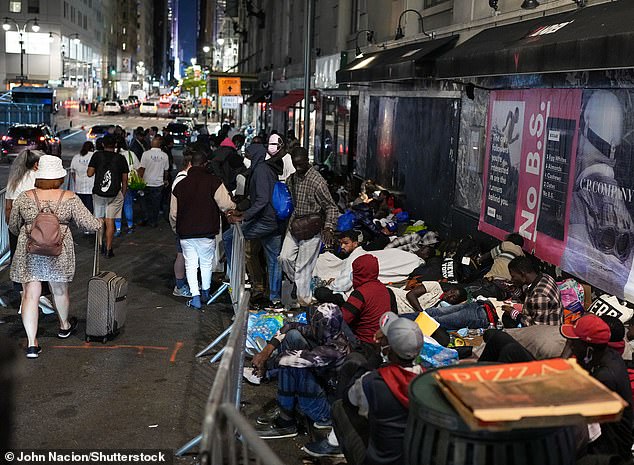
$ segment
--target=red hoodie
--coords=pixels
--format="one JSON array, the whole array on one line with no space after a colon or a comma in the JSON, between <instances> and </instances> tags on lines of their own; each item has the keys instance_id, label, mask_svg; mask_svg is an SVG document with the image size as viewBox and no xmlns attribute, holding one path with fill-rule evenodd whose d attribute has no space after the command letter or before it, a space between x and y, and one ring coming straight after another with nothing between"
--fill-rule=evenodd
<instances>
[{"instance_id":1,"label":"red hoodie","mask_svg":"<svg viewBox=\"0 0 634 465\"><path fill-rule=\"evenodd\" d=\"M234 149L236 149L236 147L235 145L230 138L226 137L221 143L220 146L223 147L230 147Z\"/></svg>"},{"instance_id":2,"label":"red hoodie","mask_svg":"<svg viewBox=\"0 0 634 465\"><path fill-rule=\"evenodd\" d=\"M344 318L357 338L363 342L374 343L374 336L379 328L379 319L385 312L392 311L397 313L395 297L391 291L382 283L378 280L379 266L377 258L370 254L366 254L355 259L352 265L353 283L353 292L341 308Z\"/></svg>"}]
</instances>

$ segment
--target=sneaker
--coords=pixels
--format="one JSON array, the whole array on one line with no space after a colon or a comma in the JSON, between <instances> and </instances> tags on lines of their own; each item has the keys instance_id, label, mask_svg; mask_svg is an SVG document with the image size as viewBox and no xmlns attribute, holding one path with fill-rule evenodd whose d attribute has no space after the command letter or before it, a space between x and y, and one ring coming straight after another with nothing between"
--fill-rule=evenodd
<instances>
[{"instance_id":1,"label":"sneaker","mask_svg":"<svg viewBox=\"0 0 634 465\"><path fill-rule=\"evenodd\" d=\"M115 256L112 249L111 249L107 250L107 251L105 255L105 257L109 259L114 257Z\"/></svg>"},{"instance_id":2,"label":"sneaker","mask_svg":"<svg viewBox=\"0 0 634 465\"><path fill-rule=\"evenodd\" d=\"M281 407L277 406L272 409L262 414L257 417L256 421L258 425L267 425L273 422L277 418L279 417L280 413L280 408Z\"/></svg>"},{"instance_id":3,"label":"sneaker","mask_svg":"<svg viewBox=\"0 0 634 465\"><path fill-rule=\"evenodd\" d=\"M114 237L120 237L121 235L121 230L116 230L115 235L114 233Z\"/></svg>"},{"instance_id":4,"label":"sneaker","mask_svg":"<svg viewBox=\"0 0 634 465\"><path fill-rule=\"evenodd\" d=\"M191 298L192 296L191 292L188 285L184 285L184 286L180 288L176 286L174 287L173 294L174 296L181 297Z\"/></svg>"},{"instance_id":5,"label":"sneaker","mask_svg":"<svg viewBox=\"0 0 634 465\"><path fill-rule=\"evenodd\" d=\"M64 339L67 338L73 334L76 330L78 325L78 321L76 317L71 317L69 320L70 325L68 329L60 329L58 334L58 338Z\"/></svg>"},{"instance_id":6,"label":"sneaker","mask_svg":"<svg viewBox=\"0 0 634 465\"><path fill-rule=\"evenodd\" d=\"M322 441L308 443L301 449L309 455L315 457L324 457L341 458L345 456L339 446L333 446L329 444L327 439L323 439Z\"/></svg>"},{"instance_id":7,"label":"sneaker","mask_svg":"<svg viewBox=\"0 0 634 465\"><path fill-rule=\"evenodd\" d=\"M296 422L292 420L285 421L279 418L277 418L271 423L257 430L258 436L263 439L269 439L288 438L297 436L298 432Z\"/></svg>"},{"instance_id":8,"label":"sneaker","mask_svg":"<svg viewBox=\"0 0 634 465\"><path fill-rule=\"evenodd\" d=\"M135 230L134 227L131 227L127 229L127 234L130 234L134 233Z\"/></svg>"},{"instance_id":9,"label":"sneaker","mask_svg":"<svg viewBox=\"0 0 634 465\"><path fill-rule=\"evenodd\" d=\"M317 421L313 422L313 427L316 429L331 429L332 427L332 421L330 420L324 420L322 421Z\"/></svg>"},{"instance_id":10,"label":"sneaker","mask_svg":"<svg viewBox=\"0 0 634 465\"><path fill-rule=\"evenodd\" d=\"M245 380L251 384L256 385L260 385L261 383L261 377L255 374L254 369L250 367L244 367L243 370L243 376Z\"/></svg>"},{"instance_id":11,"label":"sneaker","mask_svg":"<svg viewBox=\"0 0 634 465\"><path fill-rule=\"evenodd\" d=\"M198 296L193 296L192 299L188 300L186 305L189 307L194 308L198 310L202 310L202 306L199 294Z\"/></svg>"},{"instance_id":12,"label":"sneaker","mask_svg":"<svg viewBox=\"0 0 634 465\"><path fill-rule=\"evenodd\" d=\"M266 307L266 310L277 312L282 312L286 310L284 304L280 301L274 301L270 305Z\"/></svg>"},{"instance_id":13,"label":"sneaker","mask_svg":"<svg viewBox=\"0 0 634 465\"><path fill-rule=\"evenodd\" d=\"M31 346L26 348L26 357L31 359L38 358L38 357L42 350L40 346Z\"/></svg>"},{"instance_id":14,"label":"sneaker","mask_svg":"<svg viewBox=\"0 0 634 465\"><path fill-rule=\"evenodd\" d=\"M40 296L39 303L40 301L39 307L41 310L43 314L52 314L56 313L54 306L50 299L44 296Z\"/></svg>"}]
</instances>

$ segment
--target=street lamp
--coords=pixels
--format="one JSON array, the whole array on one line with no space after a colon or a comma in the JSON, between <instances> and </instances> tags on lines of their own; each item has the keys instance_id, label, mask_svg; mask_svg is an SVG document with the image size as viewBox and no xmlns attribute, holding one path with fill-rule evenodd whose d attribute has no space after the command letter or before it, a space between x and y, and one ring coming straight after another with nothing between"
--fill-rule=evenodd
<instances>
[{"instance_id":1,"label":"street lamp","mask_svg":"<svg viewBox=\"0 0 634 465\"><path fill-rule=\"evenodd\" d=\"M63 43L63 39L61 35L57 33L50 31L49 34L49 43L53 44L54 40L54 35L58 36L60 39L61 67L61 86L64 87L65 79L65 44Z\"/></svg>"},{"instance_id":2,"label":"street lamp","mask_svg":"<svg viewBox=\"0 0 634 465\"><path fill-rule=\"evenodd\" d=\"M374 36L374 30L364 29L359 31L358 31L355 38L355 54L356 58L359 58L363 56L363 55L360 48L358 43L359 35L364 32L366 33L366 39L368 44L372 44Z\"/></svg>"},{"instance_id":3,"label":"street lamp","mask_svg":"<svg viewBox=\"0 0 634 465\"><path fill-rule=\"evenodd\" d=\"M25 77L24 74L24 57L25 53L24 44L24 39L23 35L26 31L28 25L32 22L31 29L34 32L38 32L40 29L37 18L33 18L29 19L24 23L22 27L13 19L8 17L4 17L4 21L2 26L3 30L8 31L12 28L10 22L14 24L19 33L20 55L20 85L23 85Z\"/></svg>"},{"instance_id":4,"label":"street lamp","mask_svg":"<svg viewBox=\"0 0 634 465\"><path fill-rule=\"evenodd\" d=\"M411 12L415 13L419 17L422 33L429 37L433 39L434 37L434 33L430 34L424 30L423 18L421 14L417 10L413 9L406 9L400 14L396 33L394 40L399 40L404 37L403 30L401 24L402 19L406 13Z\"/></svg>"}]
</instances>

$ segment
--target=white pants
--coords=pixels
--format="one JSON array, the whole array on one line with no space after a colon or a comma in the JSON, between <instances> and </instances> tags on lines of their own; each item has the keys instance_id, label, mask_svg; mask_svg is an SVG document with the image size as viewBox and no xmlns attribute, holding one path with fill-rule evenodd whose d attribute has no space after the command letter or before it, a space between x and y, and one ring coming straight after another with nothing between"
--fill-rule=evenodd
<instances>
[{"instance_id":1,"label":"white pants","mask_svg":"<svg viewBox=\"0 0 634 465\"><path fill-rule=\"evenodd\" d=\"M310 239L301 241L297 241L288 231L283 242L279 260L282 269L288 277L297 287L297 297L300 305L309 305L312 300L312 295L310 287L313 273L319 254L321 242L321 236L317 235Z\"/></svg>"},{"instance_id":2,"label":"white pants","mask_svg":"<svg viewBox=\"0 0 634 465\"><path fill-rule=\"evenodd\" d=\"M200 295L198 280L198 268L200 267L202 290L209 290L211 284L213 261L216 246L215 239L205 238L192 238L190 239L181 239L180 241L185 261L185 267L188 284L192 295Z\"/></svg>"}]
</instances>

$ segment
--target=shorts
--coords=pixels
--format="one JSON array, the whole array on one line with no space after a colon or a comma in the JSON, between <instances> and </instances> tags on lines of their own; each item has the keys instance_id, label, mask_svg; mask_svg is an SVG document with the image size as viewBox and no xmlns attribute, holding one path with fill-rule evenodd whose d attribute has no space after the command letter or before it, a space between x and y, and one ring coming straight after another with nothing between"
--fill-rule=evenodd
<instances>
[{"instance_id":1,"label":"shorts","mask_svg":"<svg viewBox=\"0 0 634 465\"><path fill-rule=\"evenodd\" d=\"M94 216L97 218L105 218L112 219L121 218L122 209L124 201L121 191L114 197L104 197L94 194L93 195Z\"/></svg>"}]
</instances>

